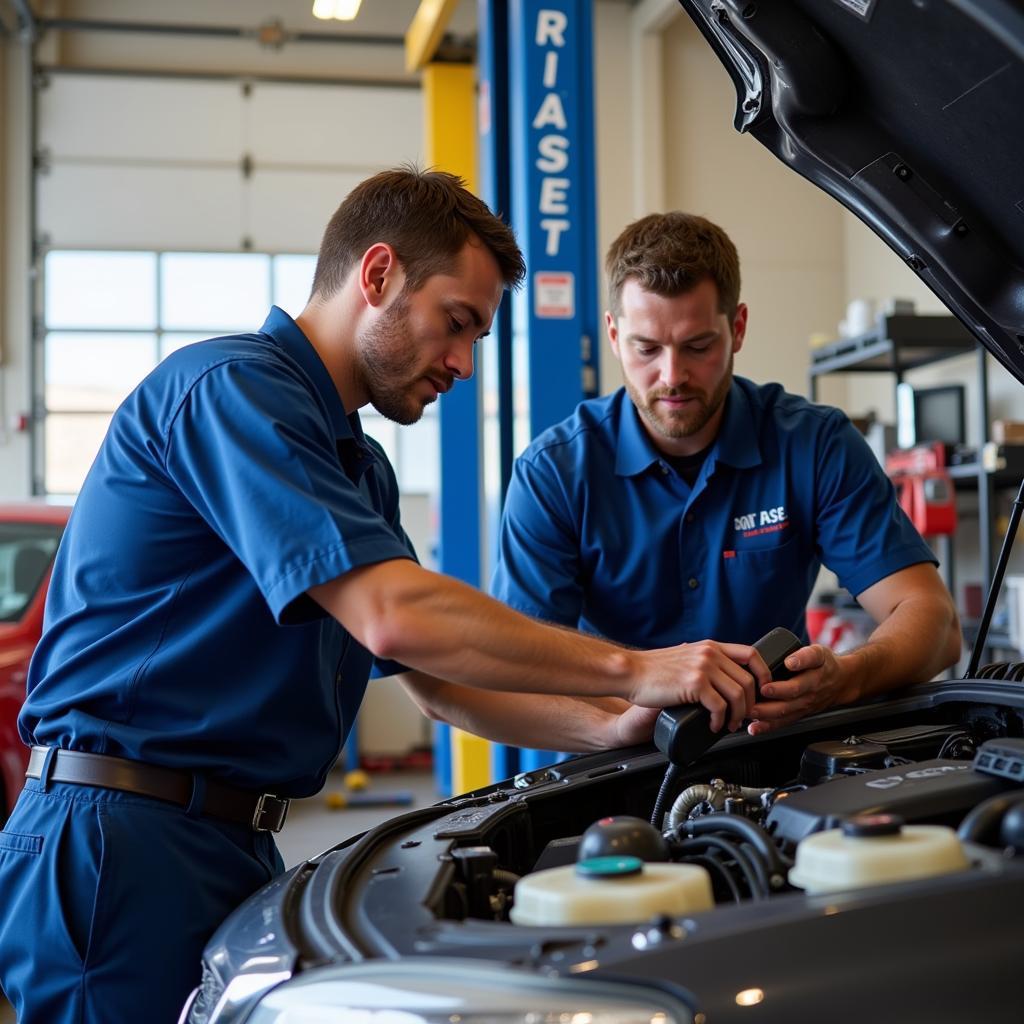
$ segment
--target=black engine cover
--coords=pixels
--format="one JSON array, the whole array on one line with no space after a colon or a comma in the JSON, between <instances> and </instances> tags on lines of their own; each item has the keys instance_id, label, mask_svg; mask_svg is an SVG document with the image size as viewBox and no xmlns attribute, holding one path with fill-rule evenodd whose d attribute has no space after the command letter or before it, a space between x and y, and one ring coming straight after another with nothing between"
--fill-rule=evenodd
<instances>
[{"instance_id":1,"label":"black engine cover","mask_svg":"<svg viewBox=\"0 0 1024 1024\"><path fill-rule=\"evenodd\" d=\"M925 822L956 826L968 811L987 797L1011 788L1012 783L974 771L969 761L935 759L857 775L840 777L778 800L768 815L767 827L777 839L794 844L812 833L839 826L844 819L861 814L889 813L899 815L908 823Z\"/></svg>"}]
</instances>

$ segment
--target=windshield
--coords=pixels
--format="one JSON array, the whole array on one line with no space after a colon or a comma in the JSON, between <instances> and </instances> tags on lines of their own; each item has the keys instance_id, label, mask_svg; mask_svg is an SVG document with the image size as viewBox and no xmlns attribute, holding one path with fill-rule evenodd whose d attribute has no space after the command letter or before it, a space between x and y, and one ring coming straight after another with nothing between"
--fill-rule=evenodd
<instances>
[{"instance_id":1,"label":"windshield","mask_svg":"<svg viewBox=\"0 0 1024 1024\"><path fill-rule=\"evenodd\" d=\"M63 528L56 524L0 522L0 622L14 622L20 618L36 593L53 559Z\"/></svg>"}]
</instances>

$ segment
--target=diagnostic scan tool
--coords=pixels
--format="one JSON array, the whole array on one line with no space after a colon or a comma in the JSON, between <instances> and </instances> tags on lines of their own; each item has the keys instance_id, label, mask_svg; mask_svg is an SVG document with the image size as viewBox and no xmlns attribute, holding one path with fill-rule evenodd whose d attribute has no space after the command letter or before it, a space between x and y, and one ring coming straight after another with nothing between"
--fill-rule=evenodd
<instances>
[{"instance_id":1,"label":"diagnostic scan tool","mask_svg":"<svg viewBox=\"0 0 1024 1024\"><path fill-rule=\"evenodd\" d=\"M725 729L716 733L710 729L710 711L698 704L686 704L662 710L656 722L654 740L656 745L669 759L671 763L681 767L694 761L726 733ZM774 680L789 679L792 674L785 668L785 659L804 645L796 635L784 627L776 627L753 645L765 662Z\"/></svg>"}]
</instances>

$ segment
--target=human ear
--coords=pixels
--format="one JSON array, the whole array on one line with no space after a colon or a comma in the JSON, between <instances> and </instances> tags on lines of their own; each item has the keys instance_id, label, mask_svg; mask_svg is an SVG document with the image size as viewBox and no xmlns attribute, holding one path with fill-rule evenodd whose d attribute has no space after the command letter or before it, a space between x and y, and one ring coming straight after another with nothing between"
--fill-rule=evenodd
<instances>
[{"instance_id":1,"label":"human ear","mask_svg":"<svg viewBox=\"0 0 1024 1024\"><path fill-rule=\"evenodd\" d=\"M366 250L359 264L358 283L361 294L368 305L376 307L386 305L392 295L397 295L404 285L405 276L393 247L387 243L377 242Z\"/></svg>"},{"instance_id":2,"label":"human ear","mask_svg":"<svg viewBox=\"0 0 1024 1024\"><path fill-rule=\"evenodd\" d=\"M611 311L605 310L605 321L606 333L611 347L616 358L621 358L619 350L617 320Z\"/></svg>"},{"instance_id":3,"label":"human ear","mask_svg":"<svg viewBox=\"0 0 1024 1024\"><path fill-rule=\"evenodd\" d=\"M741 302L737 307L736 313L733 319L732 327L733 345L732 349L733 353L740 351L744 341L748 318L748 307Z\"/></svg>"}]
</instances>

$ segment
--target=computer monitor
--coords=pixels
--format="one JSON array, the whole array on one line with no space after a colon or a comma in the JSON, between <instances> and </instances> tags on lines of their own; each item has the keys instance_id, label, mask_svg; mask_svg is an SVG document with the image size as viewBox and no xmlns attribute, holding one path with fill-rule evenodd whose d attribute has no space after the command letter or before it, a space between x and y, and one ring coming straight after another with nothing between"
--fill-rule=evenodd
<instances>
[{"instance_id":1,"label":"computer monitor","mask_svg":"<svg viewBox=\"0 0 1024 1024\"><path fill-rule=\"evenodd\" d=\"M963 385L957 384L918 389L904 382L897 386L897 443L900 448L911 448L918 444L937 441L950 445L964 444L965 440L965 402Z\"/></svg>"}]
</instances>

